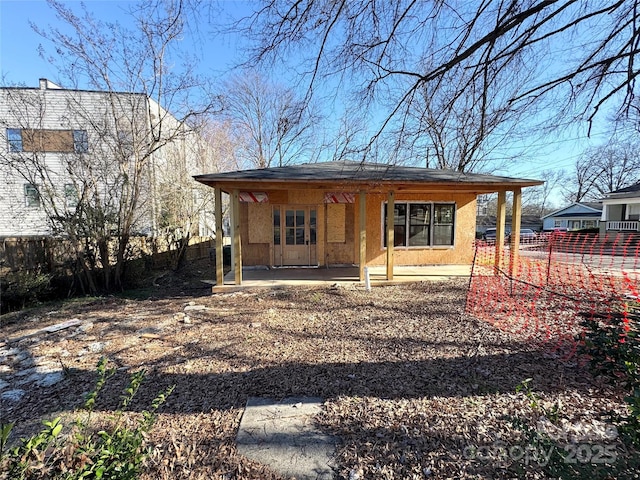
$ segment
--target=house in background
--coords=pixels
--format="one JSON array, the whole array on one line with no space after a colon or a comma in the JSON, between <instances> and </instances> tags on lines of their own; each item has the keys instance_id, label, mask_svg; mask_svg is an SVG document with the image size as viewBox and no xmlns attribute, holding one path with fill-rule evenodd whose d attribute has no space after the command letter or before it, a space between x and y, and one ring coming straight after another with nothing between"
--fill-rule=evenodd
<instances>
[{"instance_id":1,"label":"house in background","mask_svg":"<svg viewBox=\"0 0 640 480\"><path fill-rule=\"evenodd\" d=\"M192 183L191 175L202 172L201 165L210 172L211 162L203 162L210 150L205 142L152 99L143 94L65 89L46 79L40 79L38 88L14 87L0 87L0 211L0 237L46 236L55 234L56 218L72 217L81 199L87 205L104 207L102 212L108 232L110 219L117 217L120 203L128 201L127 195L140 195L132 231L137 234L154 235L170 213L164 206L170 202L177 206L176 199L169 198L179 181L184 187L180 192L182 205L192 202L188 209L201 202L211 192ZM210 236L214 231L213 204L208 211L201 211L191 226L193 235ZM140 192L126 192L132 175L139 175Z\"/></svg>"},{"instance_id":2,"label":"house in background","mask_svg":"<svg viewBox=\"0 0 640 480\"><path fill-rule=\"evenodd\" d=\"M602 200L603 206L601 218L600 231L601 234L612 232L636 232L640 231L640 182L628 187L611 192Z\"/></svg>"},{"instance_id":3,"label":"house in background","mask_svg":"<svg viewBox=\"0 0 640 480\"><path fill-rule=\"evenodd\" d=\"M550 213L542 217L543 223L543 230L549 231L555 228L565 228L570 231L598 227L602 214L603 204L599 202L577 202Z\"/></svg>"},{"instance_id":4,"label":"house in background","mask_svg":"<svg viewBox=\"0 0 640 480\"><path fill-rule=\"evenodd\" d=\"M540 181L452 171L344 161L329 162L240 171L196 176L196 180L216 189L216 201L224 193L230 194L235 284L242 282L242 266L265 266L270 267L359 265L361 280L365 266L386 265L388 279L393 278L393 265L472 264L477 207L476 200L478 194L499 192L498 209L503 231L507 190L514 192L514 224L520 224L522 187L541 185ZM216 274L217 285L223 285L222 268Z\"/></svg>"}]
</instances>

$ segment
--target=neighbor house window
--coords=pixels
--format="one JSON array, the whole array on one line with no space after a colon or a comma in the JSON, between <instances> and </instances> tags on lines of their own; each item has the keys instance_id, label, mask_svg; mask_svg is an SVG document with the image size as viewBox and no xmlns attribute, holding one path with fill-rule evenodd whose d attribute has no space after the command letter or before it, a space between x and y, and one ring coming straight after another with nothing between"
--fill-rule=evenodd
<instances>
[{"instance_id":1,"label":"neighbor house window","mask_svg":"<svg viewBox=\"0 0 640 480\"><path fill-rule=\"evenodd\" d=\"M126 130L118 130L117 135L117 146L119 150L125 158L132 156L134 151L133 144L133 135L130 131Z\"/></svg>"},{"instance_id":2,"label":"neighbor house window","mask_svg":"<svg viewBox=\"0 0 640 480\"><path fill-rule=\"evenodd\" d=\"M73 130L73 135L74 153L87 153L89 150L87 130Z\"/></svg>"},{"instance_id":3,"label":"neighbor house window","mask_svg":"<svg viewBox=\"0 0 640 480\"><path fill-rule=\"evenodd\" d=\"M10 152L41 152L64 153L87 153L89 148L88 143L88 136L86 130L66 130L44 129L7 129L6 131L8 146Z\"/></svg>"},{"instance_id":4,"label":"neighbor house window","mask_svg":"<svg viewBox=\"0 0 640 480\"><path fill-rule=\"evenodd\" d=\"M40 195L38 190L36 186L32 184L24 184L25 205L28 207L40 207L41 203Z\"/></svg>"},{"instance_id":5,"label":"neighbor house window","mask_svg":"<svg viewBox=\"0 0 640 480\"><path fill-rule=\"evenodd\" d=\"M7 140L8 144L8 148L10 152L22 152L23 150L22 132L21 129L17 129L8 128L6 131Z\"/></svg>"},{"instance_id":6,"label":"neighbor house window","mask_svg":"<svg viewBox=\"0 0 640 480\"><path fill-rule=\"evenodd\" d=\"M562 227L562 221L560 220L554 220L554 227L557 228Z\"/></svg>"},{"instance_id":7,"label":"neighbor house window","mask_svg":"<svg viewBox=\"0 0 640 480\"><path fill-rule=\"evenodd\" d=\"M67 207L72 208L77 207L79 201L78 190L74 184L64 184L64 191L65 203Z\"/></svg>"},{"instance_id":8,"label":"neighbor house window","mask_svg":"<svg viewBox=\"0 0 640 480\"><path fill-rule=\"evenodd\" d=\"M394 247L452 246L454 242L455 212L455 204L416 202L395 202L394 207ZM383 210L383 245L387 247L386 234L387 205L385 202Z\"/></svg>"}]
</instances>

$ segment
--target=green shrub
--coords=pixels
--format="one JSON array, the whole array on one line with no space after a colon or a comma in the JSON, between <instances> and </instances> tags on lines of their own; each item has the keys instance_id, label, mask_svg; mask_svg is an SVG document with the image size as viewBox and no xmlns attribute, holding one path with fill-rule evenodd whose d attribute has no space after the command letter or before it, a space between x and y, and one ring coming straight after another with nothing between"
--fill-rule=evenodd
<instances>
[{"instance_id":1,"label":"green shrub","mask_svg":"<svg viewBox=\"0 0 640 480\"><path fill-rule=\"evenodd\" d=\"M173 390L173 386L162 392L152 401L151 408L142 412L142 417L131 427L124 425L123 418L123 410L129 405L136 394L145 376L144 370L132 374L128 385L124 390L120 406L113 416L111 427L96 432L91 423L91 417L98 395L110 377L115 373L115 369L107 369L107 360L102 358L97 367L98 377L95 388L87 395L84 406L84 411L68 432L64 432L60 417L44 422L44 428L37 434L29 438L22 438L17 446L7 449L7 443L13 424L0 425L0 479L30 480L35 479L115 479L119 480L134 479L139 476L145 459L149 452L144 440L156 420L156 412Z\"/></svg>"},{"instance_id":2,"label":"green shrub","mask_svg":"<svg viewBox=\"0 0 640 480\"><path fill-rule=\"evenodd\" d=\"M5 312L14 309L19 309L29 304L44 300L48 298L52 291L51 284L51 275L34 271L20 271L8 273L5 277L0 286L1 291L0 298L0 311Z\"/></svg>"}]
</instances>

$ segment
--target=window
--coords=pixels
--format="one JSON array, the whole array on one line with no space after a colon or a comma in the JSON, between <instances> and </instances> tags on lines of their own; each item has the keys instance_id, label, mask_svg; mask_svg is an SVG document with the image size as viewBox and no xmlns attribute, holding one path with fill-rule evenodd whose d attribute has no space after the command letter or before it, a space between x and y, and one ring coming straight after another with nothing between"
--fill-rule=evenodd
<instances>
[{"instance_id":1,"label":"window","mask_svg":"<svg viewBox=\"0 0 640 480\"><path fill-rule=\"evenodd\" d=\"M88 136L86 130L65 130L43 129L7 129L6 131L8 146L10 152L33 152L74 153L88 153Z\"/></svg>"},{"instance_id":2,"label":"window","mask_svg":"<svg viewBox=\"0 0 640 480\"><path fill-rule=\"evenodd\" d=\"M76 208L79 202L78 190L74 184L64 184L64 192L65 202L66 206L70 208Z\"/></svg>"},{"instance_id":3,"label":"window","mask_svg":"<svg viewBox=\"0 0 640 480\"><path fill-rule=\"evenodd\" d=\"M280 211L279 207L274 207L273 214L273 224L274 232L273 236L274 240L274 245L280 245L281 241L280 218Z\"/></svg>"},{"instance_id":4,"label":"window","mask_svg":"<svg viewBox=\"0 0 640 480\"><path fill-rule=\"evenodd\" d=\"M407 205L395 203L394 206L394 212L393 216L394 220L394 246L402 246L406 245L406 211ZM386 220L386 205L385 207L385 222ZM385 226L385 232L386 230L386 224Z\"/></svg>"},{"instance_id":5,"label":"window","mask_svg":"<svg viewBox=\"0 0 640 480\"><path fill-rule=\"evenodd\" d=\"M36 186L32 184L24 184L25 205L28 207L36 207L34 208L40 207L41 203L39 192Z\"/></svg>"},{"instance_id":6,"label":"window","mask_svg":"<svg viewBox=\"0 0 640 480\"><path fill-rule=\"evenodd\" d=\"M22 152L23 150L22 133L20 129L16 129L8 128L6 131L7 140L8 144L8 148L10 152Z\"/></svg>"},{"instance_id":7,"label":"window","mask_svg":"<svg viewBox=\"0 0 640 480\"><path fill-rule=\"evenodd\" d=\"M454 231L454 205L450 204L435 204L434 206L433 245L453 245Z\"/></svg>"},{"instance_id":8,"label":"window","mask_svg":"<svg viewBox=\"0 0 640 480\"><path fill-rule=\"evenodd\" d=\"M309 212L309 241L311 245L315 245L317 240L317 215L315 209L311 209Z\"/></svg>"},{"instance_id":9,"label":"window","mask_svg":"<svg viewBox=\"0 0 640 480\"><path fill-rule=\"evenodd\" d=\"M421 203L423 202L405 203L394 203L394 247L452 246L454 242L455 204ZM384 204L383 213L383 224L384 228L383 237L383 243L386 248L386 228L387 204Z\"/></svg>"},{"instance_id":10,"label":"window","mask_svg":"<svg viewBox=\"0 0 640 480\"><path fill-rule=\"evenodd\" d=\"M73 130L73 135L74 153L86 153L89 151L88 140L88 136L86 130Z\"/></svg>"},{"instance_id":11,"label":"window","mask_svg":"<svg viewBox=\"0 0 640 480\"><path fill-rule=\"evenodd\" d=\"M562 227L562 221L560 220L554 220L554 227L557 228Z\"/></svg>"},{"instance_id":12,"label":"window","mask_svg":"<svg viewBox=\"0 0 640 480\"><path fill-rule=\"evenodd\" d=\"M125 130L117 130L117 147L119 152L123 155L124 159L128 158L132 156L134 151L133 146L133 135L131 131Z\"/></svg>"},{"instance_id":13,"label":"window","mask_svg":"<svg viewBox=\"0 0 640 480\"><path fill-rule=\"evenodd\" d=\"M409 219L409 246L428 246L430 243L430 228L431 204L410 204L409 207L410 212Z\"/></svg>"}]
</instances>

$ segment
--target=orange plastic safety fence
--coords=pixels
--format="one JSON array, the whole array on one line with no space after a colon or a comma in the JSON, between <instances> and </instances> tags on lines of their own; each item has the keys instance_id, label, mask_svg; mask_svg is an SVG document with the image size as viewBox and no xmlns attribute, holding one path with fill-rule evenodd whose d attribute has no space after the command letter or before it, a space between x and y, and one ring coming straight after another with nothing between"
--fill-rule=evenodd
<instances>
[{"instance_id":1,"label":"orange plastic safety fence","mask_svg":"<svg viewBox=\"0 0 640 480\"><path fill-rule=\"evenodd\" d=\"M468 313L533 344L542 345L568 358L575 353L585 319L597 318L605 322L620 314L625 315L627 302L639 300L640 284L640 235L636 233L621 233L601 235L573 233L554 234L523 240L515 256L509 244L504 245L498 257L495 243L477 241L475 256L466 307Z\"/></svg>"}]
</instances>

